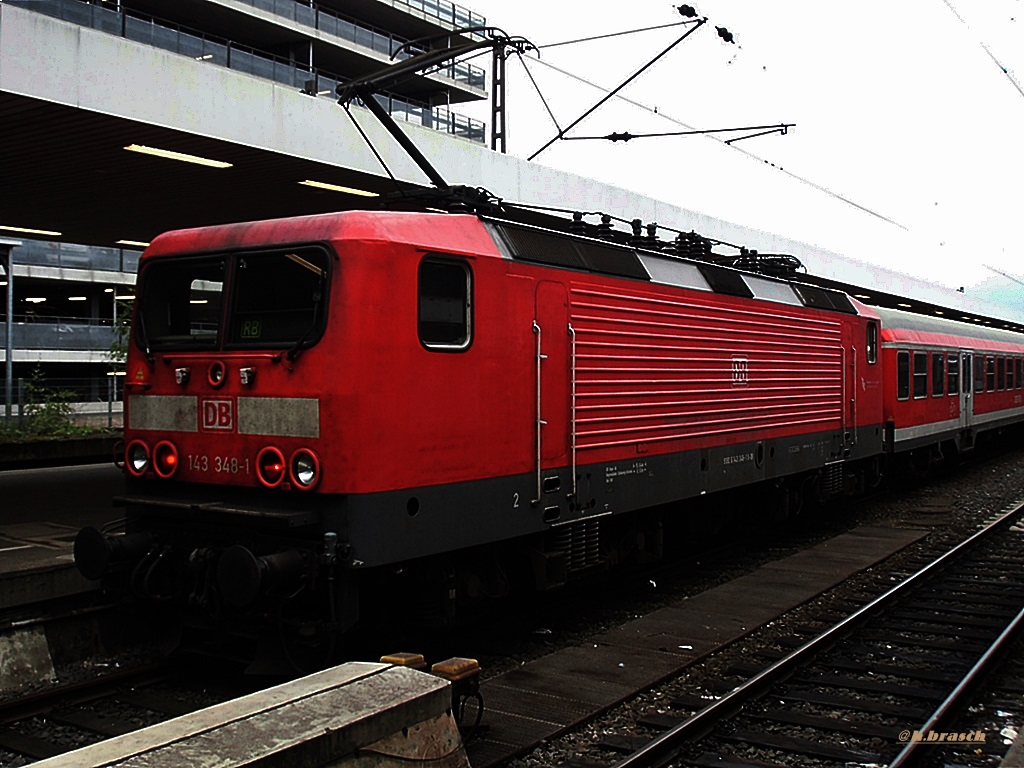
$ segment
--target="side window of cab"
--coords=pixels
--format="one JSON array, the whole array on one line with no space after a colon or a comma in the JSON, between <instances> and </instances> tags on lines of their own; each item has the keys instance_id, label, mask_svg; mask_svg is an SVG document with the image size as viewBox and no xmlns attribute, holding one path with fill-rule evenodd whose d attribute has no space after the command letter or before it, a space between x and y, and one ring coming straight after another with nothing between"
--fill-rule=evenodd
<instances>
[{"instance_id":1,"label":"side window of cab","mask_svg":"<svg viewBox=\"0 0 1024 768\"><path fill-rule=\"evenodd\" d=\"M456 352L467 350L472 342L473 277L471 268L466 261L459 258L430 254L421 261L418 273L418 333L421 344L429 350Z\"/></svg>"}]
</instances>

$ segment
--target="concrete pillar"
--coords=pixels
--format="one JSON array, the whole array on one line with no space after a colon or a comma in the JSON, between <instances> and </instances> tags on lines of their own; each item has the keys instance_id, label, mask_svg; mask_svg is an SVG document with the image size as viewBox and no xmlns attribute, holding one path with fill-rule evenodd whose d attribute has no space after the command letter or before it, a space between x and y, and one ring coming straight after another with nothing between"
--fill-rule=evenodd
<instances>
[{"instance_id":1,"label":"concrete pillar","mask_svg":"<svg viewBox=\"0 0 1024 768\"><path fill-rule=\"evenodd\" d=\"M13 391L13 298L14 282L12 249L21 245L21 241L0 239L0 265L3 269L6 277L6 289L5 356L5 417L8 421L12 415Z\"/></svg>"}]
</instances>

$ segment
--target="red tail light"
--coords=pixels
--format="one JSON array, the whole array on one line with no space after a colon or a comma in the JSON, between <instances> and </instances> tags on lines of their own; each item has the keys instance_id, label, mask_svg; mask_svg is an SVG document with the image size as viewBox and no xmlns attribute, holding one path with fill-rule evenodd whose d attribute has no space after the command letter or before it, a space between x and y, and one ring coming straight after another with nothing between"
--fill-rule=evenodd
<instances>
[{"instance_id":1,"label":"red tail light","mask_svg":"<svg viewBox=\"0 0 1024 768\"><path fill-rule=\"evenodd\" d=\"M276 447L268 446L261 450L257 456L256 465L257 475L261 483L268 488L273 488L279 486L286 476L288 471L286 462L282 452Z\"/></svg>"},{"instance_id":2,"label":"red tail light","mask_svg":"<svg viewBox=\"0 0 1024 768\"><path fill-rule=\"evenodd\" d=\"M167 479L171 477L176 473L179 463L179 458L177 449L170 441L162 441L155 446L153 452L153 463L156 474L162 478Z\"/></svg>"},{"instance_id":3,"label":"red tail light","mask_svg":"<svg viewBox=\"0 0 1024 768\"><path fill-rule=\"evenodd\" d=\"M128 445L125 453L126 463L126 467L130 474L136 477L142 477L149 468L150 460L150 451L148 445L144 442L140 440L135 440Z\"/></svg>"}]
</instances>

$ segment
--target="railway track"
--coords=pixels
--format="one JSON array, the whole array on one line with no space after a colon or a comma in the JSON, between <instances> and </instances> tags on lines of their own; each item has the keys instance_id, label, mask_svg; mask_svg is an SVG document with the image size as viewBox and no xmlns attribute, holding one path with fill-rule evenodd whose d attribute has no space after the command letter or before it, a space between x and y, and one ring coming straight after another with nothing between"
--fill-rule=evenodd
<instances>
[{"instance_id":1,"label":"railway track","mask_svg":"<svg viewBox=\"0 0 1024 768\"><path fill-rule=\"evenodd\" d=\"M748 679L711 703L697 696L678 697L664 715L641 720L644 725L666 729L615 763L615 768L647 768L655 766L698 766L702 768L792 768L796 766L886 765L895 768L918 764L922 757L956 764L1001 753L1006 746L985 730L956 731L953 717L1018 636L1024 620L1024 506L1017 506L964 542L903 580L899 585L821 632L807 627L808 636L797 636L766 652L768 665L760 670L741 665L732 671ZM619 738L607 744L621 749L630 739Z\"/></svg>"},{"instance_id":2,"label":"railway track","mask_svg":"<svg viewBox=\"0 0 1024 768\"><path fill-rule=\"evenodd\" d=\"M236 675L227 677L192 660L186 668L180 663L157 662L134 667L105 669L90 677L42 689L0 702L0 766L11 768L54 756L206 707L253 690L252 681L245 686Z\"/></svg>"}]
</instances>

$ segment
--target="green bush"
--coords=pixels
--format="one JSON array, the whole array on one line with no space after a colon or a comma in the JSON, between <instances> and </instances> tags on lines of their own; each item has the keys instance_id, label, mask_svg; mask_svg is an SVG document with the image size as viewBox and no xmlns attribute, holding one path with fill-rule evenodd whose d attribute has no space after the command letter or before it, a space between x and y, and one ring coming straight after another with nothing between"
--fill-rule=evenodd
<instances>
[{"instance_id":1,"label":"green bush","mask_svg":"<svg viewBox=\"0 0 1024 768\"><path fill-rule=\"evenodd\" d=\"M74 393L64 389L49 388L46 384L41 371L37 368L23 385L22 396L25 417L22 431L29 436L36 437L66 436L75 433L75 428L72 421Z\"/></svg>"}]
</instances>

